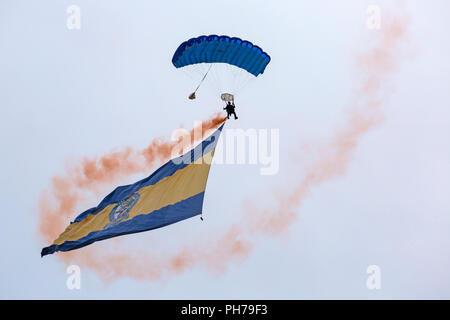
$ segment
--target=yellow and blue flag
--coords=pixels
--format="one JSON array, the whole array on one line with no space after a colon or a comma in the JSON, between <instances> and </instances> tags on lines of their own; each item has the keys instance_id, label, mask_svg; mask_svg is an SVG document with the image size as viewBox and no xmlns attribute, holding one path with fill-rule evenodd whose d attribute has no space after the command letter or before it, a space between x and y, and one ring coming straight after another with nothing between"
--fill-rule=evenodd
<instances>
[{"instance_id":1,"label":"yellow and blue flag","mask_svg":"<svg viewBox=\"0 0 450 320\"><path fill-rule=\"evenodd\" d=\"M214 133L182 156L172 159L146 178L130 185L118 187L101 201L98 206L81 213L51 245L42 249L41 257L58 251L69 251L86 246L94 242L122 235L141 232L158 228L201 214L206 185L211 163L216 145L224 125L223 123Z\"/></svg>"}]
</instances>

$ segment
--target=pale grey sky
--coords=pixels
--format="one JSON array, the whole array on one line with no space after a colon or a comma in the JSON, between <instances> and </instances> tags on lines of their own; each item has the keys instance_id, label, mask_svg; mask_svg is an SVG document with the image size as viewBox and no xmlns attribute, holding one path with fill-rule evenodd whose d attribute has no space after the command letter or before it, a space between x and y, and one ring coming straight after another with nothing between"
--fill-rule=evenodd
<instances>
[{"instance_id":1,"label":"pale grey sky","mask_svg":"<svg viewBox=\"0 0 450 320\"><path fill-rule=\"evenodd\" d=\"M271 206L271 191L281 186L295 184L303 163L294 147L327 139L344 120L346 107L356 85L353 68L356 55L368 48L374 33L366 28L366 9L369 4L379 4L383 14L391 11L391 1L159 1L32 1L8 0L0 2L0 103L3 121L0 127L2 220L0 298L66 299L117 298L157 299L184 298L266 298L275 299L346 298L369 299L450 298L450 196L450 81L449 4L447 0L405 1L411 24L400 68L390 80L391 96L383 106L384 122L362 137L346 174L313 188L298 210L299 218L282 237L254 239L254 249L246 260L231 263L223 274L215 274L200 266L162 282L140 281L126 277L105 285L95 272L82 265L82 290L67 290L65 264L53 256L40 258L40 249L46 244L38 234L37 206L39 197L54 175L63 172L67 163L127 146L143 149L154 136L169 136L180 124L187 128L223 107L216 97L206 92L194 103L185 99L195 84L171 64L172 53L183 40L202 34L227 34L251 40L270 54L272 59L265 73L242 92L238 102L239 121L227 123L228 128L280 128L280 172L273 176L260 176L258 166L218 165L211 168L204 206L205 221L194 218L163 229L122 237L122 245L144 245L158 252L175 248L188 237L202 238L208 231L226 228L242 214L243 201L261 199L261 206ZM374 264L381 266L382 290L368 290L366 268ZM74 3L81 8L81 30L68 30L66 8ZM91 207L100 201L101 197L86 204Z\"/></svg>"}]
</instances>

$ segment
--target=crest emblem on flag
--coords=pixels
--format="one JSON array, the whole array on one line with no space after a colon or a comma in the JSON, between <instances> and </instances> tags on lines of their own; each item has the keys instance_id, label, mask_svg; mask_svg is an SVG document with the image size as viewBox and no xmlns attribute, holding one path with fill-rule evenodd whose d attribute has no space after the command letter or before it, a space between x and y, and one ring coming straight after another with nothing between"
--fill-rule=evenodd
<instances>
[{"instance_id":1,"label":"crest emblem on flag","mask_svg":"<svg viewBox=\"0 0 450 320\"><path fill-rule=\"evenodd\" d=\"M109 215L109 219L111 223L107 224L104 229L107 229L116 225L122 221L129 217L129 212L134 205L135 205L138 200L140 196L139 193L135 192L122 200L112 209Z\"/></svg>"}]
</instances>

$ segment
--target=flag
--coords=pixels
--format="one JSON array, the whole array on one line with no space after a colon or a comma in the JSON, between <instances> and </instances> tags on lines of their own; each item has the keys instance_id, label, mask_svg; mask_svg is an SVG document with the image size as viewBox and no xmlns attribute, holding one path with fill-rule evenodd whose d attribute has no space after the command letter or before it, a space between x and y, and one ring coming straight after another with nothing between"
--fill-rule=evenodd
<instances>
[{"instance_id":1,"label":"flag","mask_svg":"<svg viewBox=\"0 0 450 320\"><path fill-rule=\"evenodd\" d=\"M79 215L51 245L42 249L41 257L59 251L69 251L86 246L94 242L122 235L141 232L162 227L201 214L206 185L211 163L216 145L224 125L223 123L214 133L188 152L169 161L146 178L130 185L118 187L103 199L98 206L87 210Z\"/></svg>"}]
</instances>

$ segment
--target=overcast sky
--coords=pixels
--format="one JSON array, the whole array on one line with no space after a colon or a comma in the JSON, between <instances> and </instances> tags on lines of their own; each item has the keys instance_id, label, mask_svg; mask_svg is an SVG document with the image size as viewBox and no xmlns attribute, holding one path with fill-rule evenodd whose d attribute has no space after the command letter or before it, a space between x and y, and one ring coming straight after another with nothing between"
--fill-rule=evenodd
<instances>
[{"instance_id":1,"label":"overcast sky","mask_svg":"<svg viewBox=\"0 0 450 320\"><path fill-rule=\"evenodd\" d=\"M115 298L157 299L246 298L291 299L330 298L347 299L450 298L450 146L450 44L448 38L450 5L447 0L405 1L411 22L399 69L389 80L390 95L381 108L385 120L361 138L346 174L314 187L298 209L298 220L280 237L262 237L254 240L254 249L245 260L233 262L220 275L200 266L162 281L144 281L126 277L104 284L96 272L80 264L83 282L80 290L67 290L67 266L55 256L40 258L40 249L47 244L38 233L38 203L41 192L49 187L51 178L65 170L67 164L88 156L95 157L122 147L144 148L155 136L168 137L180 125L190 129L196 120L205 119L223 107L217 96L202 90L194 102L185 98L197 84L170 63L178 44L191 37L206 34L225 34L251 40L271 55L272 59L265 73L242 91L237 101L239 120L227 122L227 128L280 129L280 169L277 175L261 176L259 165L216 165L211 168L204 205L205 222L194 218L163 229L121 238L121 245L149 245L148 250L172 250L191 237L201 239L208 231L225 229L242 214L244 201L249 200L271 207L272 190L281 190L295 184L304 159L297 146L318 143L330 137L343 122L352 92L356 89L354 65L357 54L369 49L376 32L366 27L368 5L379 4L382 15L393 12L391 1L157 1L33 1L5 0L0 2L0 101L2 121L0 128L2 212L0 298L66 299ZM366 268L376 264L381 270L381 290L368 290ZM66 25L69 5L77 5L81 10L81 30L69 30ZM102 199L86 201L84 209L95 205ZM95 244L107 249L114 241ZM134 182L136 176L119 184ZM103 195L114 188L116 184L104 190Z\"/></svg>"}]
</instances>

